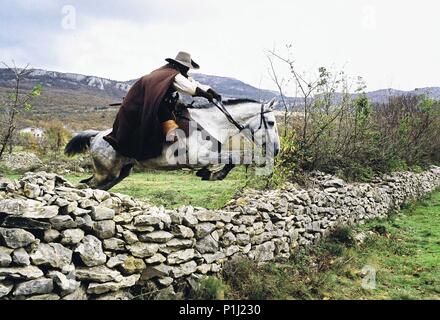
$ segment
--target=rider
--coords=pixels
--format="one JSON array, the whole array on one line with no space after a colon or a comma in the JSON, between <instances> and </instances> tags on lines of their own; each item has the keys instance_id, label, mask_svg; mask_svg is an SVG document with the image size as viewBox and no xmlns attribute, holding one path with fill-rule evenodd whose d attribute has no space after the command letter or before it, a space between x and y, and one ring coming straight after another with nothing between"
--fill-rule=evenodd
<instances>
[{"instance_id":1,"label":"rider","mask_svg":"<svg viewBox=\"0 0 440 320\"><path fill-rule=\"evenodd\" d=\"M178 92L195 97L202 97L211 102L215 99L220 102L222 97L210 87L199 83L187 75L190 69L199 69L199 65L192 60L190 54L185 52L179 52L175 59L168 58L166 65L139 79L131 88L124 99L113 126L112 132L104 138L114 149L124 156L136 159L140 161L150 159L160 155L166 137L177 138L176 131L178 127L172 112L178 100Z\"/></svg>"}]
</instances>

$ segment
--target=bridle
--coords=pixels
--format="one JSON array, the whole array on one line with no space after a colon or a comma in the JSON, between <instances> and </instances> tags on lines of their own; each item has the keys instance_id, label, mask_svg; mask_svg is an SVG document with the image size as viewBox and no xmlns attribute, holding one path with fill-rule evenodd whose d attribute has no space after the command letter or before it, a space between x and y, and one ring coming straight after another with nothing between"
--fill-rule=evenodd
<instances>
[{"instance_id":1,"label":"bridle","mask_svg":"<svg viewBox=\"0 0 440 320\"><path fill-rule=\"evenodd\" d=\"M251 137L252 142L255 142L255 132L258 131L264 127L265 131L266 129L267 131L268 127L267 121L264 115L273 111L271 110L264 111L264 106L263 102L261 105L260 118L260 124L258 129L256 130L246 127L236 121L233 117L229 112L221 101L212 101L213 104L225 115L229 122L230 122L238 129L240 133L247 129L251 130L250 131Z\"/></svg>"}]
</instances>

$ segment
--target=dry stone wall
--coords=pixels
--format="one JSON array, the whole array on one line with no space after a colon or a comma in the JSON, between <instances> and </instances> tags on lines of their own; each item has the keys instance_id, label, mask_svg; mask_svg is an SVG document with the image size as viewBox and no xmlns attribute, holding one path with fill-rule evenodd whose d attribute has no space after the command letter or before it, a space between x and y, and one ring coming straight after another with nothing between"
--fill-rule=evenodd
<instances>
[{"instance_id":1,"label":"dry stone wall","mask_svg":"<svg viewBox=\"0 0 440 320\"><path fill-rule=\"evenodd\" d=\"M259 263L290 255L297 247L310 245L318 241L337 225L361 223L369 219L386 217L389 213L400 208L402 204L432 191L440 185L440 168L434 166L431 170L421 173L398 173L380 178L369 184L347 184L339 179L318 173L312 177L314 186L308 189L300 189L290 184L283 189L268 191L248 191L245 196L231 201L225 209L214 211L186 206L175 211L153 206L125 195L96 190L76 188L61 176L43 172L26 174L18 182L0 178L0 299L129 299L128 288L144 285L170 294L186 281L219 272L226 261L234 257L249 257Z\"/></svg>"}]
</instances>

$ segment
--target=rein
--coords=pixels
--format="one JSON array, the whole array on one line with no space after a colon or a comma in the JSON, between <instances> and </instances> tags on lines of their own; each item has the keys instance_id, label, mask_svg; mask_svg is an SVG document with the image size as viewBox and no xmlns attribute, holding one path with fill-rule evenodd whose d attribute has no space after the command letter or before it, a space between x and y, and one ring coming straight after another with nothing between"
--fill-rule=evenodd
<instances>
[{"instance_id":1,"label":"rein","mask_svg":"<svg viewBox=\"0 0 440 320\"><path fill-rule=\"evenodd\" d=\"M223 103L219 102L217 103L213 101L212 103L219 109L234 126L238 129L240 133L244 131L246 128L235 120L226 108ZM251 141L255 143L255 131L262 129L263 125L267 131L268 127L267 122L265 117L263 116L267 113L271 112L270 110L268 111L264 111L264 104L261 104L260 121L260 125L258 129L256 130L250 130L251 136Z\"/></svg>"}]
</instances>

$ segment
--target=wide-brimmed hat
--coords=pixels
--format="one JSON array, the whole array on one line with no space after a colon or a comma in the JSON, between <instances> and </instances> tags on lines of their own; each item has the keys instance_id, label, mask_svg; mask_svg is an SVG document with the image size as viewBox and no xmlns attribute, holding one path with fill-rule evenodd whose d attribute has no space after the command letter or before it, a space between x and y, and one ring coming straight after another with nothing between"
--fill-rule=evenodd
<instances>
[{"instance_id":1,"label":"wide-brimmed hat","mask_svg":"<svg viewBox=\"0 0 440 320\"><path fill-rule=\"evenodd\" d=\"M189 53L185 52L179 52L176 57L175 59L169 58L166 59L167 62L174 62L182 65L187 67L191 69L199 69L200 67L198 64L191 59L191 55Z\"/></svg>"}]
</instances>

